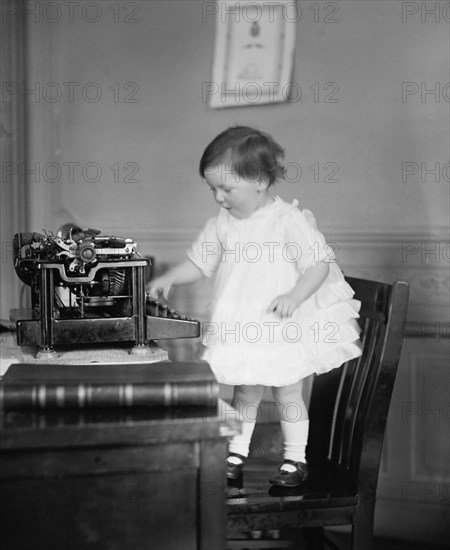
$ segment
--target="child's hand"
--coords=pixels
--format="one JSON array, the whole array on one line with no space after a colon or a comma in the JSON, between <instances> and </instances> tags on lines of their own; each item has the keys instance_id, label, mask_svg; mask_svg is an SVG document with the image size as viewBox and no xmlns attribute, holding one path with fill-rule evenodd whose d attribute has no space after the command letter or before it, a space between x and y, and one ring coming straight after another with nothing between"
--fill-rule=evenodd
<instances>
[{"instance_id":1,"label":"child's hand","mask_svg":"<svg viewBox=\"0 0 450 550\"><path fill-rule=\"evenodd\" d=\"M278 296L272 301L267 310L269 312L274 312L282 318L286 317L290 317L296 309L300 306L301 302L289 293Z\"/></svg>"},{"instance_id":2,"label":"child's hand","mask_svg":"<svg viewBox=\"0 0 450 550\"><path fill-rule=\"evenodd\" d=\"M168 295L173 283L171 279L165 275L152 279L146 286L146 290L151 297L157 300L159 299L159 294L161 294L166 301L168 299Z\"/></svg>"}]
</instances>

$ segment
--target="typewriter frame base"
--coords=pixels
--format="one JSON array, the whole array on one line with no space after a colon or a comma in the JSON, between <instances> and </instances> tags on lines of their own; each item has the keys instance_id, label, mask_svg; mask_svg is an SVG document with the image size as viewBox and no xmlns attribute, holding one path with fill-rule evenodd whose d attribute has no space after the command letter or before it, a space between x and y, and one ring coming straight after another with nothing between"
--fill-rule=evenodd
<instances>
[{"instance_id":1,"label":"typewriter frame base","mask_svg":"<svg viewBox=\"0 0 450 550\"><path fill-rule=\"evenodd\" d=\"M148 264L147 259L123 262L114 262L114 266L124 267L131 270L131 285L132 311L130 316L97 316L78 318L60 318L55 308L55 269L59 270L59 266L51 263L41 263L37 266L39 271L40 303L38 309L14 309L10 311L10 319L16 323L17 333L17 342L19 346L39 346L39 355L51 354L56 346L102 343L131 342L133 346L132 353L145 353L149 340L199 336L199 325L196 321L146 316L145 277L145 269Z\"/></svg>"}]
</instances>

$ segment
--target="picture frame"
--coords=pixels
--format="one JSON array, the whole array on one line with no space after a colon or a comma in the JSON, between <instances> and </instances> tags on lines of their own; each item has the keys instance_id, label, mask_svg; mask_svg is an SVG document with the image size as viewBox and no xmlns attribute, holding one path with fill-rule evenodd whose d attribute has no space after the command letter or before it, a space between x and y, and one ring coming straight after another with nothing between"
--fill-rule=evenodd
<instances>
[{"instance_id":1,"label":"picture frame","mask_svg":"<svg viewBox=\"0 0 450 550\"><path fill-rule=\"evenodd\" d=\"M297 14L295 10L297 3L286 0L230 1L216 0L216 29L212 81L204 84L204 96L208 98L209 106L213 108L219 108L268 104L289 101L293 68Z\"/></svg>"}]
</instances>

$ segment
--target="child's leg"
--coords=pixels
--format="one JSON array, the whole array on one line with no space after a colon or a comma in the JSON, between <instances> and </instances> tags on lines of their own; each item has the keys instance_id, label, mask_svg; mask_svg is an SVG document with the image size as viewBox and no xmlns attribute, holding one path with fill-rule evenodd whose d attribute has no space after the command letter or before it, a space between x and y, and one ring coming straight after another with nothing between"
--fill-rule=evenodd
<instances>
[{"instance_id":1,"label":"child's leg","mask_svg":"<svg viewBox=\"0 0 450 550\"><path fill-rule=\"evenodd\" d=\"M258 385L244 385L235 387L232 404L236 412L237 417L241 422L241 433L231 438L229 444L228 449L230 453L238 454L244 457L248 457L249 447L256 420L256 415L259 405L264 393L264 386Z\"/></svg>"},{"instance_id":2,"label":"child's leg","mask_svg":"<svg viewBox=\"0 0 450 550\"><path fill-rule=\"evenodd\" d=\"M295 384L282 387L274 387L273 390L274 397L277 403L281 421L281 427L283 439L283 456L285 460L306 463L305 454L308 436L309 426L308 412L304 402L302 393L303 387L303 379ZM287 469L296 470L288 467Z\"/></svg>"}]
</instances>

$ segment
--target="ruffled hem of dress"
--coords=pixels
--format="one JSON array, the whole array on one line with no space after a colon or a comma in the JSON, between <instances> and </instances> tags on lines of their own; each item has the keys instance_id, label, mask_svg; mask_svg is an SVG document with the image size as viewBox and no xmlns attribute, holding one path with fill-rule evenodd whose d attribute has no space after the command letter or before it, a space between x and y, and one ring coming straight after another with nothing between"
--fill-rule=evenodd
<instances>
[{"instance_id":1,"label":"ruffled hem of dress","mask_svg":"<svg viewBox=\"0 0 450 550\"><path fill-rule=\"evenodd\" d=\"M313 374L319 375L340 367L343 363L356 358L362 354L362 348L358 339L341 345L318 357L305 358L300 347L297 348L296 358L291 350L278 350L276 357L271 360L263 350L261 354L266 360L263 365L254 354L251 362L246 360L245 353L241 353L238 362L235 353L231 350L206 349L202 358L209 363L219 383L234 385L260 385L279 387L293 384Z\"/></svg>"},{"instance_id":2,"label":"ruffled hem of dress","mask_svg":"<svg viewBox=\"0 0 450 550\"><path fill-rule=\"evenodd\" d=\"M339 269L335 269L336 265L330 263L330 268L329 281L327 281L317 290L313 296L316 306L321 309L329 307L339 302L343 302L350 301L355 304L359 304L355 311L360 311L361 303L357 300L352 300L355 293L351 286L347 282Z\"/></svg>"},{"instance_id":3,"label":"ruffled hem of dress","mask_svg":"<svg viewBox=\"0 0 450 550\"><path fill-rule=\"evenodd\" d=\"M330 316L328 312L323 316L305 319L301 325L294 322L275 328L264 330L254 336L244 332L245 325L227 333L219 328L215 334L205 334L201 343L207 348L227 355L240 362L243 357L252 363L265 364L277 364L277 354L282 353L284 357L291 357L306 359L325 356L331 351L350 342L359 340L361 330L352 310L339 310L339 317L335 314Z\"/></svg>"},{"instance_id":4,"label":"ruffled hem of dress","mask_svg":"<svg viewBox=\"0 0 450 550\"><path fill-rule=\"evenodd\" d=\"M320 321L333 321L339 325L343 325L353 319L359 319L359 311L361 306L361 302L352 299L345 302L337 302L328 306L327 308L314 308L314 313L308 313L299 319L303 319L302 324L307 324L315 320Z\"/></svg>"},{"instance_id":5,"label":"ruffled hem of dress","mask_svg":"<svg viewBox=\"0 0 450 550\"><path fill-rule=\"evenodd\" d=\"M237 339L233 330L226 331L221 323L212 321L205 324L206 329L202 341L205 346L225 348L232 346L240 346L235 352L238 357L246 348L251 349L250 354L255 353L262 355L255 347L268 350L270 354L275 347L289 345L292 352L292 346L301 347L305 357L319 356L329 351L332 344L341 345L359 338L361 329L357 321L359 317L360 302L352 299L345 302L337 302L325 309L320 309L313 307L306 307L291 317L283 320L258 323L247 320L248 324L259 325L263 337L249 343L245 339L245 334L240 334ZM273 324L273 332L269 332L267 328L269 324ZM246 325L244 321L240 325L242 333ZM227 329L234 328L231 323L229 327L225 322ZM208 331L212 327L216 328L215 332ZM298 332L294 335L296 327Z\"/></svg>"}]
</instances>

